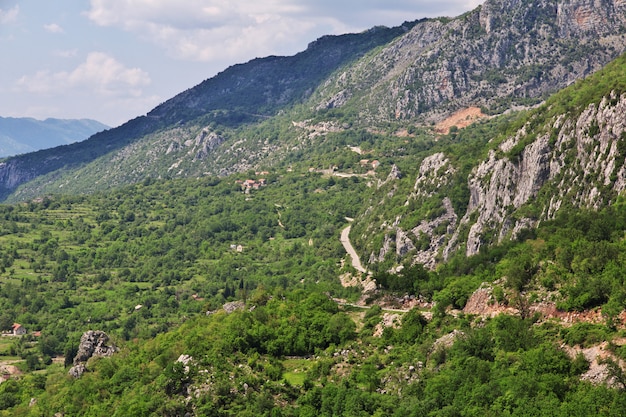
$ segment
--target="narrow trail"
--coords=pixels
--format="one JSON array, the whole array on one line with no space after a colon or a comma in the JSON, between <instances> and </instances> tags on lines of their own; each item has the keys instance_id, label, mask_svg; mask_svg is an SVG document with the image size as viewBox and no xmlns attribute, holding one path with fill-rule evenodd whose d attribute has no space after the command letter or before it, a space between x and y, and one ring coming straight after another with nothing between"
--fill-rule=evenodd
<instances>
[{"instance_id":1,"label":"narrow trail","mask_svg":"<svg viewBox=\"0 0 626 417\"><path fill-rule=\"evenodd\" d=\"M340 240L346 251L350 256L352 260L352 266L358 271L364 273L368 273L361 263L360 259L352 245L349 239L349 234L352 226L348 226L342 230Z\"/></svg>"}]
</instances>

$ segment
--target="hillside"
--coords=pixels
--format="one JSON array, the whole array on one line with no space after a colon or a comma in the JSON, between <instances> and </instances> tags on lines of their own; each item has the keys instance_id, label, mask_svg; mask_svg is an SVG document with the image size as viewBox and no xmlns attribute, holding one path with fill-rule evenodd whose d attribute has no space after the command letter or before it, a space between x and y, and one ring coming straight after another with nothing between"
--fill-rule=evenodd
<instances>
[{"instance_id":1,"label":"hillside","mask_svg":"<svg viewBox=\"0 0 626 417\"><path fill-rule=\"evenodd\" d=\"M109 128L108 126L93 120L71 120L47 119L42 121L30 118L0 118L0 157L4 157L31 152L84 140L96 133Z\"/></svg>"},{"instance_id":2,"label":"hillside","mask_svg":"<svg viewBox=\"0 0 626 417\"><path fill-rule=\"evenodd\" d=\"M462 252L433 272L407 261L397 275L373 270L378 289L362 296L360 287L341 287L340 278L359 282L362 276L351 266L339 239L341 230L368 211L369 201L386 189L372 185L373 176L338 176L290 170L217 178L153 180L88 196L60 196L22 204L0 206L0 330L7 331L17 322L28 330L26 336L4 336L0 342L0 365L8 381L0 384L0 416L62 414L67 416L142 415L293 415L410 415L415 409L435 414L444 407L457 415L473 409L476 414L620 415L625 409L620 361L626 360L623 322L626 294L620 271L626 268L623 252L626 212L621 203L599 209L566 211L516 240L488 247L469 259ZM106 331L112 355L89 358L80 352L82 335L89 330ZM466 138L468 147L489 148L488 140ZM456 137L441 137L440 146L455 146ZM390 185L404 180L397 175L386 178ZM512 129L520 120L499 121Z\"/></svg>"},{"instance_id":3,"label":"hillside","mask_svg":"<svg viewBox=\"0 0 626 417\"><path fill-rule=\"evenodd\" d=\"M483 247L515 238L546 220L553 219L560 210L599 209L615 203L624 190L625 178L623 144L626 137L622 120L626 104L626 79L623 74L626 63L626 56L622 56L583 82L579 82L554 95L538 108L515 116L510 123L504 118L490 120L451 134L455 144L435 145L432 151L425 152L417 168L412 168L410 178L399 185L398 181L383 186L353 229L361 250L372 264L392 259L394 255L403 258L408 255L415 261L433 267L436 263L449 259L458 249L469 256L478 254Z\"/></svg>"},{"instance_id":4,"label":"hillside","mask_svg":"<svg viewBox=\"0 0 626 417\"><path fill-rule=\"evenodd\" d=\"M310 44L307 50L292 57L269 57L234 66L167 101L149 113L103 135L97 135L83 145L9 159L0 168L0 197L16 201L56 192L61 188L74 192L91 192L118 185L139 182L146 178L191 177L208 174L217 175L258 170L297 159L293 149L305 161L311 148L303 135L302 126L352 132L358 136L359 130L384 131L425 127L464 107L481 106L487 113L496 114L512 108L537 104L548 95L597 70L624 51L626 44L626 7L622 1L606 1L592 7L584 2L490 0L478 8L454 19L431 19L408 23L396 28L375 28L360 34L324 37ZM11 195L23 183L19 193Z\"/></svg>"},{"instance_id":5,"label":"hillside","mask_svg":"<svg viewBox=\"0 0 626 417\"><path fill-rule=\"evenodd\" d=\"M0 206L0 416L573 416L626 416L626 203L626 56L623 52L625 2L495 1L453 19L432 19L340 37L324 37L294 57L269 57L231 68L119 128L105 131L82 143L4 160L0 165L9 202ZM451 93L420 82L436 75L455 82ZM310 66L319 60L325 63L319 72ZM534 61L542 70L528 76Z\"/></svg>"},{"instance_id":6,"label":"hillside","mask_svg":"<svg viewBox=\"0 0 626 417\"><path fill-rule=\"evenodd\" d=\"M141 183L87 196L53 196L22 204L0 206L0 330L9 331L15 322L27 330L27 336L4 336L0 344L0 364L11 380L0 385L0 415L37 415L48 412L72 415L409 415L414 410L503 415L619 415L625 410L624 387L626 289L623 281L626 214L623 198L622 111L626 98L625 55L592 76L557 93L535 110L487 119L433 140L423 131L396 135L360 132L361 142L341 131L316 132L320 146L338 148L334 170L316 170L293 164L272 171L193 179L147 179ZM108 356L86 359L80 339L87 330L106 331ZM363 275L353 267L340 239L353 218L350 237L369 272Z\"/></svg>"}]
</instances>

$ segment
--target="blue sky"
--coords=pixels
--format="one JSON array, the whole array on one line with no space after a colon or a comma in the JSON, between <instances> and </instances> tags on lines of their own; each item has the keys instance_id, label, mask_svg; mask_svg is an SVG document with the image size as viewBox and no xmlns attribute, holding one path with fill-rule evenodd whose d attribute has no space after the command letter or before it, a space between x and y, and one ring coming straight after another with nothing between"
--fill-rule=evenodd
<instances>
[{"instance_id":1,"label":"blue sky","mask_svg":"<svg viewBox=\"0 0 626 417\"><path fill-rule=\"evenodd\" d=\"M160 103L212 76L231 65L267 55L291 55L305 49L308 43L323 35L359 32L376 25L397 26L403 22L425 17L457 16L476 7L482 0L140 0L85 0L27 1L0 0L0 117L67 118L90 118L114 126L146 113Z\"/></svg>"}]
</instances>

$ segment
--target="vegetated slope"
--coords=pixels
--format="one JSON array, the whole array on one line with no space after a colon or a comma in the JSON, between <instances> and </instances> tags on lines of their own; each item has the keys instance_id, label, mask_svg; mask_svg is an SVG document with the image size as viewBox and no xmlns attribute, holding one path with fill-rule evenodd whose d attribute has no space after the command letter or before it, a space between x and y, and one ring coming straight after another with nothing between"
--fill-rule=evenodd
<instances>
[{"instance_id":1,"label":"vegetated slope","mask_svg":"<svg viewBox=\"0 0 626 417\"><path fill-rule=\"evenodd\" d=\"M42 121L31 118L0 118L0 157L5 157L13 155L26 153L84 140L96 133L110 127L94 120L83 119L78 120L47 119Z\"/></svg>"},{"instance_id":2,"label":"vegetated slope","mask_svg":"<svg viewBox=\"0 0 626 417\"><path fill-rule=\"evenodd\" d=\"M602 135L621 135L622 126L610 116L624 105L624 56L595 75L555 95L536 111L495 118L430 142L420 131L400 136L341 131L309 132L320 148L335 148L337 170L318 171L294 164L275 171L218 178L153 180L89 196L62 196L0 207L0 331L17 322L42 335L5 339L4 351L19 362L26 376L0 384L0 415L39 415L52 412L68 415L409 415L417 409L431 415L443 410L457 416L469 410L478 415L602 415L606 403L619 416L626 410L624 374L619 361L626 359L623 336L626 289L621 271L625 269L626 206L613 185L600 191L602 198L588 199L583 191L606 181L588 155L603 143ZM388 299L400 310L385 311L378 305L361 311L334 301L334 297L356 302L361 291L339 287L339 275L356 274L338 240L348 218L355 218L354 230L373 225L367 240L357 230L357 242L412 240L404 224L427 218L434 233L462 230L453 214L464 210L477 223L481 214L471 215L472 206L498 213L510 190L526 190L514 182L491 194L471 179L486 171L485 162L495 159L502 168L532 160L527 153L547 132L566 165L555 164L573 185L579 175L586 184L561 196L556 175L549 196L564 202L551 214L546 199L507 209L504 213L542 220L537 227L517 231L517 239L497 242L498 230L508 222L491 224L493 241L482 241L477 255L458 250L433 272L413 263L415 252L389 254L372 266L380 291L367 294L370 303ZM68 376L68 369L50 358L61 354L71 364L81 332L93 329L106 330L121 350L110 358L92 358L79 379ZM581 352L604 341L602 372L591 384L585 380L590 363ZM493 306L512 313L493 318L465 308L475 292L482 296L483 307ZM494 171L495 184L537 171L527 164L523 171ZM535 308L537 304L570 314L566 325ZM606 118L602 126L580 117L591 111ZM579 147L573 135L579 126L586 144ZM404 255L403 269L388 273ZM378 169L372 166L371 156L380 157ZM605 161L610 147L596 154Z\"/></svg>"},{"instance_id":3,"label":"vegetated slope","mask_svg":"<svg viewBox=\"0 0 626 417\"><path fill-rule=\"evenodd\" d=\"M159 136L164 134L177 139L184 138L182 142L193 138L205 125L197 126L198 123L217 124L226 127L237 126L275 115L279 110L304 100L319 83L335 70L358 58L371 49L387 42L410 29L414 23L406 23L402 26L394 28L379 27L359 34L324 37L310 44L306 51L290 57L271 57L253 60L247 63L231 67L214 77L160 105L146 116L138 117L117 128L95 135L86 141L80 143L8 159L0 163L0 198L4 199L20 185L39 177L49 175L37 186L42 188L64 174L74 179L73 171L104 155L120 150L123 156L137 150L134 144L147 135ZM149 176L167 176L169 165L157 164L158 172L144 172L143 167L155 166L153 158L148 154L133 155L132 164L117 164L114 169L121 172L122 179L103 184L99 173L74 186L72 180L67 188L79 191L93 190L93 185L99 180L102 188L114 186L118 183L131 183ZM28 195L58 191L59 184L55 183L45 190L39 188ZM178 130L180 125L188 128L182 132ZM153 137L149 136L143 140L149 142ZM202 121L189 122L200 117Z\"/></svg>"},{"instance_id":4,"label":"vegetated slope","mask_svg":"<svg viewBox=\"0 0 626 417\"><path fill-rule=\"evenodd\" d=\"M387 265L405 257L431 267L451 257L458 250L470 256L478 254L484 247L516 238L544 221L555 218L559 212L582 208L598 210L614 204L626 188L626 129L623 122L626 106L626 56L622 56L594 75L567 88L551 97L540 108L518 115L514 120L496 119L453 133L420 161L416 172L402 183L398 180L381 187L368 210L356 220L353 231L361 252L371 264L382 262ZM493 125L496 129L485 135Z\"/></svg>"},{"instance_id":5,"label":"vegetated slope","mask_svg":"<svg viewBox=\"0 0 626 417\"><path fill-rule=\"evenodd\" d=\"M121 128L114 133L121 140L107 149L110 153L93 164L85 165L85 159L70 156L74 151L35 156L43 168L32 172L18 159L7 161L0 171L5 197L18 185L48 173L22 189L12 199L17 200L58 191L60 187L71 192L90 192L113 185L140 181L147 177L172 177L239 172L285 161L296 147L303 160L316 149L301 131L307 120L332 123L325 127L336 130L363 129L381 131L391 122L405 125L437 120L462 106L480 105L493 114L515 105L535 104L548 94L598 69L625 50L625 4L620 1L603 1L592 7L584 2L490 0L475 10L453 19L422 20L393 29L377 28L361 34L322 38L294 57L270 57L235 66L168 101L134 123L143 126L140 131ZM105 137L94 137L93 146ZM103 156L104 150L100 149L94 156Z\"/></svg>"},{"instance_id":6,"label":"vegetated slope","mask_svg":"<svg viewBox=\"0 0 626 417\"><path fill-rule=\"evenodd\" d=\"M335 178L312 172L283 172L270 174L266 185L246 190L244 177L153 180L91 196L46 198L37 202L0 206L0 331L17 322L40 336L4 337L0 354L19 364L25 375L0 383L0 415L187 415L409 415L417 409L433 414L444 408L458 415L469 408L479 415L494 414L602 415L598 410L609 402L611 412L624 413L623 374L616 361L626 358L620 318L626 299L621 273L626 264L623 255L626 212L623 205L594 212L573 211L569 217L543 223L534 238L489 249L479 256L460 258L434 272L407 264L401 274L382 277L399 294L392 299L401 304L409 293L424 302L408 312L384 311L378 306L362 310L340 305L332 297L356 299L358 292L339 287L338 275L355 271L340 259L346 255L339 241L340 230L365 207L363 197L374 190L367 177ZM540 283L548 284L566 309L603 306L599 323L560 323L513 310L517 305L510 293ZM111 357L90 359L81 378L67 376L82 332L104 329L120 351ZM492 318L452 312L447 307L462 308L474 290L485 280L493 288L485 302L507 304L516 315ZM565 350L592 346L599 341L611 341L603 353L614 360L597 381L608 379L608 386L581 380L590 363L581 355L569 357ZM372 302L385 293L372 293ZM60 355L65 365L51 358Z\"/></svg>"}]
</instances>

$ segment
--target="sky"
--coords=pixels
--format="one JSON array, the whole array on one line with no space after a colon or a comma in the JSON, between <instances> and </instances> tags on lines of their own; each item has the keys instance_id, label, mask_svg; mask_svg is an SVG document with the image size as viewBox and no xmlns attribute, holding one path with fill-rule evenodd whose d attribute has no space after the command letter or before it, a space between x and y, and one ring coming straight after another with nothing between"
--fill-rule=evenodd
<instances>
[{"instance_id":1,"label":"sky","mask_svg":"<svg viewBox=\"0 0 626 417\"><path fill-rule=\"evenodd\" d=\"M54 0L0 0L0 117L19 117L75 119L94 119L113 127L146 113L164 101L235 64L270 55L293 55L305 49L310 42L324 35L360 32L374 26L394 26L424 17L457 16L478 6L483 0Z\"/></svg>"}]
</instances>

